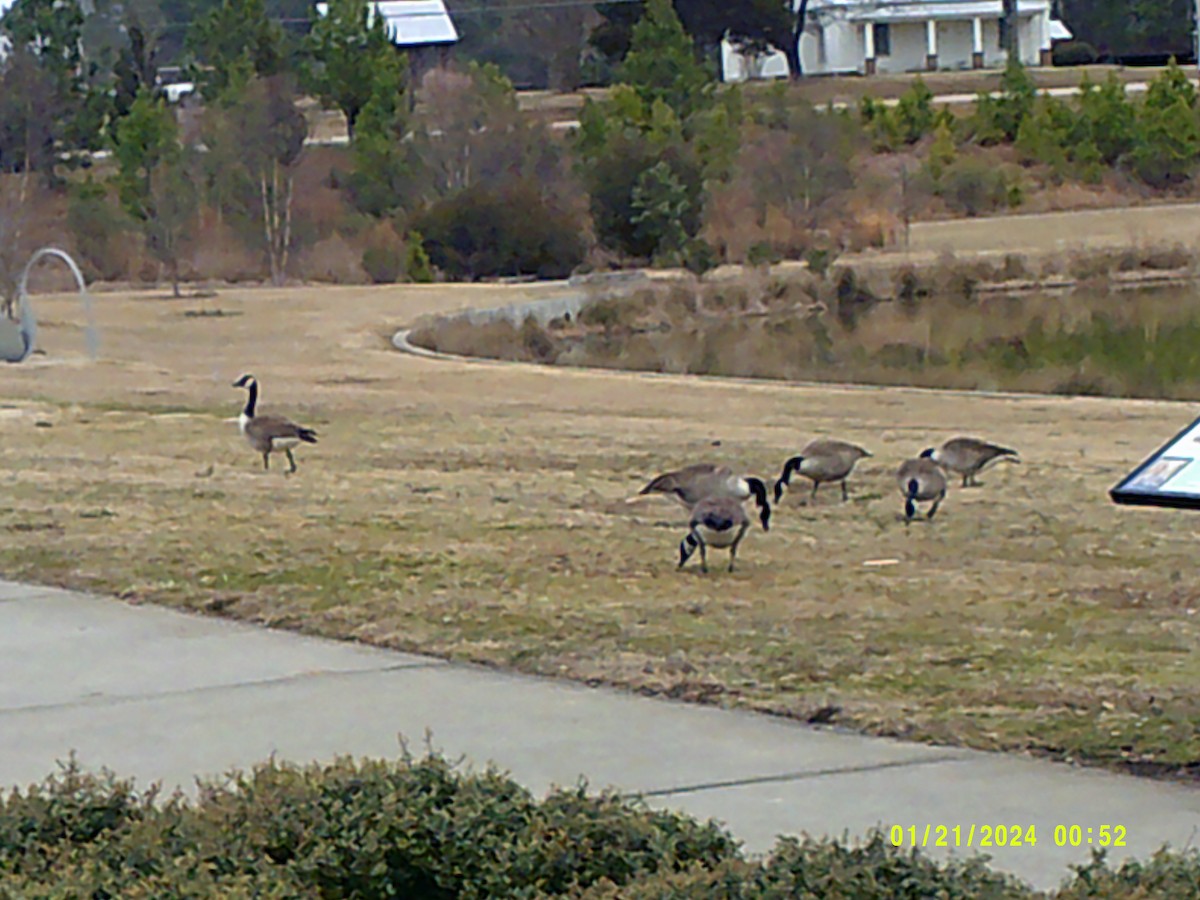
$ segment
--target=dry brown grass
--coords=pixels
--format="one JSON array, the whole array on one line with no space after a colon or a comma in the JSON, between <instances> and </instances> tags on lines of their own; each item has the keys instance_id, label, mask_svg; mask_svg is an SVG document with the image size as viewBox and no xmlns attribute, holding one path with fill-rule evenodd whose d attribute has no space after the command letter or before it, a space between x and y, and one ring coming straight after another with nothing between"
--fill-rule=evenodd
<instances>
[{"instance_id":1,"label":"dry brown grass","mask_svg":"<svg viewBox=\"0 0 1200 900\"><path fill-rule=\"evenodd\" d=\"M829 704L841 707L835 721L865 731L982 747L1021 748L1147 771L1184 770L1198 758L1200 591L1190 581L1200 520L1185 513L1138 511L1113 507L1105 492L1132 465L1195 415L1192 406L1167 403L820 387L428 360L398 355L385 340L395 327L433 311L513 302L551 287L402 287L229 290L204 303L225 315L187 316L196 304L112 292L98 299L104 358L83 360L82 314L74 297L37 297L47 355L5 370L0 457L10 475L0 513L0 561L5 577L59 584L281 627L801 717ZM683 513L666 500L624 504L649 475L693 459L722 459L769 477L805 440L822 433L860 442L875 453L854 477L849 504L824 495L808 506L801 490L784 500L770 533L749 535L735 575L674 570ZM935 524L904 527L891 473L899 460L958 432L997 438L1022 450L1024 463L994 472L978 490L953 490ZM265 403L319 429L322 443L299 452L299 474L263 473L233 424L242 395L228 385L244 370L260 376Z\"/></svg>"}]
</instances>

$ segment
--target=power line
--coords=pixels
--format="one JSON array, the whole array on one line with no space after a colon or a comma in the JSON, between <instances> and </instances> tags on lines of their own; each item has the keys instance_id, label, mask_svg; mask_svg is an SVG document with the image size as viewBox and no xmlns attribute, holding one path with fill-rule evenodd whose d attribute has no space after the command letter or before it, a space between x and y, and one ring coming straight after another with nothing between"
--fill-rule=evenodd
<instances>
[{"instance_id":1,"label":"power line","mask_svg":"<svg viewBox=\"0 0 1200 900\"><path fill-rule=\"evenodd\" d=\"M412 19L434 17L439 18L446 14L452 19L457 16L503 15L521 11L552 9L591 8L601 6L644 5L647 0L545 0L545 2L508 4L500 6L485 6L481 5L448 9L446 13L435 11L406 13L404 17ZM269 19L274 23L287 26L304 25L312 24L314 20L306 17L280 17ZM191 26L195 20L158 23L157 28L162 31L185 29Z\"/></svg>"}]
</instances>

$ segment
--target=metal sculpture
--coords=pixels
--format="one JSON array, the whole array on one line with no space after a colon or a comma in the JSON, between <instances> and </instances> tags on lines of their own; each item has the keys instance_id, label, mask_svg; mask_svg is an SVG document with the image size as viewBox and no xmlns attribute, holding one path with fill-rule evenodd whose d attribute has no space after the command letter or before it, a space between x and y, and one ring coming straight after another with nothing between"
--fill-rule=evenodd
<instances>
[{"instance_id":1,"label":"metal sculpture","mask_svg":"<svg viewBox=\"0 0 1200 900\"><path fill-rule=\"evenodd\" d=\"M98 338L94 322L90 295L81 271L70 255L58 248L46 247L36 251L25 266L17 290L17 304L20 318L16 320L6 317L0 317L0 359L13 364L25 360L34 351L37 333L37 325L28 296L27 287L28 276L33 266L42 258L48 256L58 258L65 262L74 275L84 304L87 321L86 333L89 355L95 360L98 347Z\"/></svg>"}]
</instances>

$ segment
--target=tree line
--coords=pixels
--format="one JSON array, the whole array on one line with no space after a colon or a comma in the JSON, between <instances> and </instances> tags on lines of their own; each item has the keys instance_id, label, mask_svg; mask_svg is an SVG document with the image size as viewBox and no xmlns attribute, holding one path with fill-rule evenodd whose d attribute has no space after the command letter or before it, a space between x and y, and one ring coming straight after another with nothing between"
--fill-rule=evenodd
<instances>
[{"instance_id":1,"label":"tree line","mask_svg":"<svg viewBox=\"0 0 1200 900\"><path fill-rule=\"evenodd\" d=\"M858 220L927 212L972 215L1018 205L1035 181L1118 179L1157 192L1188 185L1200 159L1200 114L1195 93L1177 67L1170 68L1141 100L1131 100L1117 81L1085 86L1078 102L1043 99L1018 63L1009 68L1000 97L981 97L970 116L935 109L932 94L919 78L894 108L866 98L858 110L815 110L780 84L766 90L720 89L670 0L650 0L632 29L607 99L586 102L577 132L564 140L519 110L513 83L491 64L435 68L416 83L407 62L359 0L336 0L296 46L262 0L222 0L192 22L184 41L202 104L180 111L167 104L157 80L154 44L133 19L107 78L79 53L84 17L70 15L71 0L23 0L3 22L13 48L0 67L0 174L0 250L0 278L11 272L33 182L66 198L66 219L78 250L99 277L114 279L130 228L177 290L187 251L223 228L262 257L264 274L278 284L287 277L296 249L333 236L355 242L363 271L374 280L567 274L585 260L603 265L633 260L705 269L719 261L758 261L807 254L819 270L845 241L883 242L885 223L864 238L839 235ZM313 164L304 96L345 114L350 146L329 150ZM887 156L905 160L899 177L873 174ZM313 195L335 199L336 211L319 214L311 208ZM103 148L112 160L83 168ZM847 212L846 197L858 189L857 212ZM297 178L307 203L297 215Z\"/></svg>"}]
</instances>

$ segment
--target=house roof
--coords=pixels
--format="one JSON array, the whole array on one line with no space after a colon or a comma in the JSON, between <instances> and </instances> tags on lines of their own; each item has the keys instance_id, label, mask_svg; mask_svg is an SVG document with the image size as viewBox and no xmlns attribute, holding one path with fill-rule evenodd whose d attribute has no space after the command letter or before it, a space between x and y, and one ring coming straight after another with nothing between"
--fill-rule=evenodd
<instances>
[{"instance_id":1,"label":"house roof","mask_svg":"<svg viewBox=\"0 0 1200 900\"><path fill-rule=\"evenodd\" d=\"M811 12L824 12L837 13L852 21L872 21L877 22L936 19L997 18L1002 15L1002 0L812 0L809 8ZM1026 14L1045 12L1050 8L1050 0L1019 0L1019 13Z\"/></svg>"},{"instance_id":2,"label":"house roof","mask_svg":"<svg viewBox=\"0 0 1200 900\"><path fill-rule=\"evenodd\" d=\"M1074 38L1073 34L1065 24L1058 19L1052 18L1050 24L1050 36L1052 40L1070 40Z\"/></svg>"},{"instance_id":3,"label":"house roof","mask_svg":"<svg viewBox=\"0 0 1200 900\"><path fill-rule=\"evenodd\" d=\"M390 37L395 44L401 46L415 46L452 43L458 41L458 34L447 11L444 0L382 0L371 4L370 20L377 14L382 15ZM318 14L324 16L328 11L328 3L316 3Z\"/></svg>"}]
</instances>

